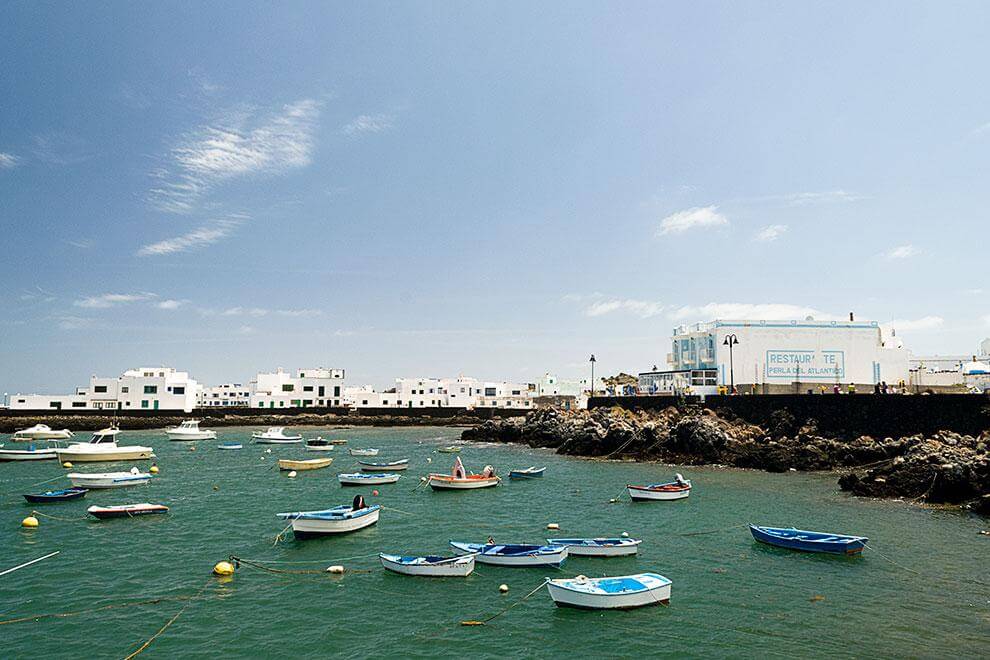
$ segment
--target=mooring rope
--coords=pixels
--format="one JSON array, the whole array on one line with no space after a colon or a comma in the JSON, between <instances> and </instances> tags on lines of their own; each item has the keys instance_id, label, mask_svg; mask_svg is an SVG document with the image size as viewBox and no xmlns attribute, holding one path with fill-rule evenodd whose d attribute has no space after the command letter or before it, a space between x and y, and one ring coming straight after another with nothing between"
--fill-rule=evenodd
<instances>
[{"instance_id":1,"label":"mooring rope","mask_svg":"<svg viewBox=\"0 0 990 660\"><path fill-rule=\"evenodd\" d=\"M164 602L173 601L183 601L195 598L194 596L176 596L172 597L163 597L139 601L134 601L122 603L112 603L107 605L79 610L55 613L45 613L26 616L0 621L0 626L32 621L36 622L48 618L65 618L90 613L122 608L140 606L152 605Z\"/></svg>"},{"instance_id":2,"label":"mooring rope","mask_svg":"<svg viewBox=\"0 0 990 660\"><path fill-rule=\"evenodd\" d=\"M32 516L39 516L59 521L71 522L75 522L89 520L87 516L68 518L56 516L48 514L42 513L36 510L32 510L30 514Z\"/></svg>"},{"instance_id":3,"label":"mooring rope","mask_svg":"<svg viewBox=\"0 0 990 660\"><path fill-rule=\"evenodd\" d=\"M230 555L229 559L237 566L244 565L270 573L275 574L304 575L331 575L326 569L307 569L303 570L283 569L272 568L249 560L242 559L234 555ZM371 573L372 571L368 569L351 569L346 572L350 574L362 574Z\"/></svg>"},{"instance_id":4,"label":"mooring rope","mask_svg":"<svg viewBox=\"0 0 990 660\"><path fill-rule=\"evenodd\" d=\"M50 479L26 485L20 486L15 490L10 491L4 494L6 495L13 495L24 489L46 484L64 478L64 475L60 475Z\"/></svg>"},{"instance_id":5,"label":"mooring rope","mask_svg":"<svg viewBox=\"0 0 990 660\"><path fill-rule=\"evenodd\" d=\"M0 576L2 576L11 573L39 562L56 555L62 551L58 550L19 565L6 570L0 571Z\"/></svg>"},{"instance_id":6,"label":"mooring rope","mask_svg":"<svg viewBox=\"0 0 990 660\"><path fill-rule=\"evenodd\" d=\"M286 532L293 526L291 522L282 530L276 535L273 542L272 547L274 547L283 539Z\"/></svg>"},{"instance_id":7,"label":"mooring rope","mask_svg":"<svg viewBox=\"0 0 990 660\"><path fill-rule=\"evenodd\" d=\"M183 605L178 612L174 615L153 635L137 649L133 652L126 656L124 660L130 660L147 649L150 644L162 634L181 616L197 597L201 596L212 581L212 578L207 581L191 599Z\"/></svg>"},{"instance_id":8,"label":"mooring rope","mask_svg":"<svg viewBox=\"0 0 990 660\"><path fill-rule=\"evenodd\" d=\"M526 600L544 587L545 587L549 580L545 578L537 587L520 599L506 607L502 610L484 620L465 620L460 622L462 626L482 626L499 617L506 613L513 608Z\"/></svg>"},{"instance_id":9,"label":"mooring rope","mask_svg":"<svg viewBox=\"0 0 990 660\"><path fill-rule=\"evenodd\" d=\"M691 532L673 534L676 536L686 537L716 533L741 528L747 527L750 525L743 523L722 528Z\"/></svg>"},{"instance_id":10,"label":"mooring rope","mask_svg":"<svg viewBox=\"0 0 990 660\"><path fill-rule=\"evenodd\" d=\"M380 553L365 555L341 558L329 560L279 560L257 559L244 559L236 556L236 558L244 562L251 562L259 564L324 564L329 565L346 561L374 557L378 557ZM235 558L234 554L229 557Z\"/></svg>"}]
</instances>

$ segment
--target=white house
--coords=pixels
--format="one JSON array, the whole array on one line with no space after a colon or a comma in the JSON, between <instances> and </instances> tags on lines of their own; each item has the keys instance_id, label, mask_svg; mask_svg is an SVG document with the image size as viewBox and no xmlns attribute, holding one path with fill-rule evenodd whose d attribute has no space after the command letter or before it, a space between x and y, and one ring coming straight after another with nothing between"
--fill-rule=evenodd
<instances>
[{"instance_id":1,"label":"white house","mask_svg":"<svg viewBox=\"0 0 990 660\"><path fill-rule=\"evenodd\" d=\"M197 400L197 407L202 408L227 407L248 407L250 404L251 388L238 383L227 383L219 385L201 388Z\"/></svg>"},{"instance_id":2,"label":"white house","mask_svg":"<svg viewBox=\"0 0 990 660\"><path fill-rule=\"evenodd\" d=\"M340 407L344 405L344 393L345 373L343 369L318 368L299 369L294 376L280 368L273 372L259 372L252 384L250 403L251 408L269 408Z\"/></svg>"},{"instance_id":3,"label":"white house","mask_svg":"<svg viewBox=\"0 0 990 660\"><path fill-rule=\"evenodd\" d=\"M89 387L79 387L73 395L30 395L14 394L10 400L10 407L14 409L85 410L179 410L190 412L195 407L200 385L187 374L168 367L146 367L126 371L118 378L91 376Z\"/></svg>"},{"instance_id":4,"label":"white house","mask_svg":"<svg viewBox=\"0 0 990 660\"><path fill-rule=\"evenodd\" d=\"M861 392L881 381L892 383L908 380L908 352L892 332L888 334L876 321L806 320L718 320L674 328L667 369L640 373L639 390L643 393L665 393L689 391L698 394L715 394L720 386L735 386L744 390L766 393L801 392L854 384Z\"/></svg>"}]
</instances>

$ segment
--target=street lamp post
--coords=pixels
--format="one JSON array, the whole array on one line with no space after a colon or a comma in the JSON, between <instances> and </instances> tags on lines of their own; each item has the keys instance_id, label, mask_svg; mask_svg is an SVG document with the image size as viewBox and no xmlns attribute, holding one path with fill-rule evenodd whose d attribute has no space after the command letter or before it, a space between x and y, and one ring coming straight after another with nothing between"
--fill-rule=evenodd
<instances>
[{"instance_id":1,"label":"street lamp post","mask_svg":"<svg viewBox=\"0 0 990 660\"><path fill-rule=\"evenodd\" d=\"M595 392L594 369L596 359L593 353L590 357L591 369L591 380L590 387L591 397L594 397Z\"/></svg>"},{"instance_id":2,"label":"street lamp post","mask_svg":"<svg viewBox=\"0 0 990 660\"><path fill-rule=\"evenodd\" d=\"M736 334L730 333L724 338L723 345L728 346L730 358L730 395L735 391L734 382L734 371L733 350L733 346L739 343Z\"/></svg>"}]
</instances>

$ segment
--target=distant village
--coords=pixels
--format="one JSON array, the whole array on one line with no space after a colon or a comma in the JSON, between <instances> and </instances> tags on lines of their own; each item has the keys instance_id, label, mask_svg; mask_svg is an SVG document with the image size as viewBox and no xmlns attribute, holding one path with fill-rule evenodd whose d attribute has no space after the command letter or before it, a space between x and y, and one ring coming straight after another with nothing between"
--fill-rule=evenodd
<instances>
[{"instance_id":1,"label":"distant village","mask_svg":"<svg viewBox=\"0 0 990 660\"><path fill-rule=\"evenodd\" d=\"M894 328L885 328L875 321L857 321L851 313L848 320L718 320L675 327L662 362L634 375L622 373L609 377L593 377L594 355L589 360L589 379L564 380L549 372L534 382L484 381L465 376L396 378L394 386L380 391L369 385L348 384L345 369L320 367L260 372L248 383L201 384L188 373L169 367L145 367L128 370L118 377L91 376L89 384L70 394L9 394L3 405L16 410L168 410L190 412L196 409L235 408L278 410L309 408L421 409L436 408L490 409L585 408L590 396L657 396L735 394L893 393L897 394L990 392L990 339L985 339L972 355L915 356L903 345Z\"/></svg>"}]
</instances>

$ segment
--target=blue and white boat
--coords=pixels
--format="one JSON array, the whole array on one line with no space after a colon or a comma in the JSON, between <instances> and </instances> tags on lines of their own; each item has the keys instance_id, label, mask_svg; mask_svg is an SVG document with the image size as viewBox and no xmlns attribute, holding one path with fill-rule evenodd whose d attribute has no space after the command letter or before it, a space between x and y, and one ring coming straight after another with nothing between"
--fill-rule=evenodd
<instances>
[{"instance_id":1,"label":"blue and white boat","mask_svg":"<svg viewBox=\"0 0 990 660\"><path fill-rule=\"evenodd\" d=\"M546 584L550 595L556 605L586 609L625 609L669 603L672 583L667 577L654 573L642 573L633 575L613 577L591 578L584 576L567 579L548 579Z\"/></svg>"},{"instance_id":2,"label":"blue and white boat","mask_svg":"<svg viewBox=\"0 0 990 660\"><path fill-rule=\"evenodd\" d=\"M511 470L508 475L510 479L523 479L542 478L547 467L538 468L532 466L522 470Z\"/></svg>"},{"instance_id":3,"label":"blue and white boat","mask_svg":"<svg viewBox=\"0 0 990 660\"><path fill-rule=\"evenodd\" d=\"M638 539L626 538L578 538L576 539L547 539L547 543L553 545L564 545L568 547L569 556L586 556L605 557L624 556L637 554L638 548L642 541Z\"/></svg>"},{"instance_id":4,"label":"blue and white boat","mask_svg":"<svg viewBox=\"0 0 990 660\"><path fill-rule=\"evenodd\" d=\"M406 575L432 577L465 577L474 571L475 555L464 555L451 557L431 556L403 556L381 553L379 557L384 568L394 572Z\"/></svg>"},{"instance_id":5,"label":"blue and white boat","mask_svg":"<svg viewBox=\"0 0 990 660\"><path fill-rule=\"evenodd\" d=\"M242 443L236 442L224 442L217 446L218 449L223 450L239 450L243 447Z\"/></svg>"},{"instance_id":6,"label":"blue and white boat","mask_svg":"<svg viewBox=\"0 0 990 660\"><path fill-rule=\"evenodd\" d=\"M374 462L358 461L362 471L383 471L394 472L408 469L409 465L409 458L388 462Z\"/></svg>"},{"instance_id":7,"label":"blue and white boat","mask_svg":"<svg viewBox=\"0 0 990 660\"><path fill-rule=\"evenodd\" d=\"M364 528L377 523L381 507L377 505L355 508L350 505L343 505L324 510L283 513L275 514L279 519L291 521L291 526L296 537L302 539L324 535L351 532Z\"/></svg>"},{"instance_id":8,"label":"blue and white boat","mask_svg":"<svg viewBox=\"0 0 990 660\"><path fill-rule=\"evenodd\" d=\"M342 486L366 486L396 483L402 475L391 473L342 473L338 475L338 480Z\"/></svg>"},{"instance_id":9,"label":"blue and white boat","mask_svg":"<svg viewBox=\"0 0 990 660\"><path fill-rule=\"evenodd\" d=\"M760 542L776 546L800 551L852 555L861 553L868 541L867 537L843 535L839 534L801 530L793 528L776 528L763 526L749 525L753 538Z\"/></svg>"},{"instance_id":10,"label":"blue and white boat","mask_svg":"<svg viewBox=\"0 0 990 660\"><path fill-rule=\"evenodd\" d=\"M513 567L548 566L560 567L568 556L568 547L559 545L499 544L484 544L450 541L450 545L456 553L463 555L475 553L477 562L488 564Z\"/></svg>"},{"instance_id":11,"label":"blue and white boat","mask_svg":"<svg viewBox=\"0 0 990 660\"><path fill-rule=\"evenodd\" d=\"M82 498L88 493L88 489L82 488L66 488L68 489L51 490L36 494L24 494L23 496L28 503L46 503L66 501Z\"/></svg>"}]
</instances>

